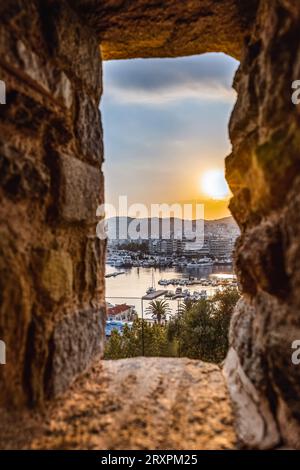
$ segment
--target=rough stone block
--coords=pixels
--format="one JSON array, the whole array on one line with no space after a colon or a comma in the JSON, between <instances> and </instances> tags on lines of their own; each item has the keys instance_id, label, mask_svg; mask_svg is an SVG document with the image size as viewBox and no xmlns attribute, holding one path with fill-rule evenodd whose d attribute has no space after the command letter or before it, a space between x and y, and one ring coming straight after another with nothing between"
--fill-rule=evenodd
<instances>
[{"instance_id":1,"label":"rough stone block","mask_svg":"<svg viewBox=\"0 0 300 470\"><path fill-rule=\"evenodd\" d=\"M91 363L94 358L102 353L103 346L105 315L104 309L91 310L79 312L71 316L65 318L56 326L52 340L53 353L51 370L52 372L48 385L48 395L53 396L63 392L76 377L76 375L85 370Z\"/></svg>"},{"instance_id":2,"label":"rough stone block","mask_svg":"<svg viewBox=\"0 0 300 470\"><path fill-rule=\"evenodd\" d=\"M3 29L0 32L0 46L2 51L5 51L5 55L0 59L4 62L20 76L28 82L33 85L35 89L51 97L53 101L66 108L71 109L73 102L73 92L71 82L64 71L57 68L51 60L46 61L43 57L39 55L31 49L20 39L15 43L13 36L7 30Z\"/></svg>"},{"instance_id":3,"label":"rough stone block","mask_svg":"<svg viewBox=\"0 0 300 470\"><path fill-rule=\"evenodd\" d=\"M106 60L138 58L143 57L173 57L193 55L218 50L238 58L242 48L243 40L252 22L256 12L257 0L243 0L242 4L234 0L223 0L216 2L209 0L189 0L189 3L176 1L158 2L148 2L144 0L137 0L128 3L122 0L72 0L72 4L77 10L84 24L90 24L98 33L101 44L102 54Z\"/></svg>"},{"instance_id":4,"label":"rough stone block","mask_svg":"<svg viewBox=\"0 0 300 470\"><path fill-rule=\"evenodd\" d=\"M85 265L85 276L84 274L85 287L89 293L91 297L94 307L94 304L98 304L100 299L104 297L104 283L102 275L105 270L104 259L105 261L105 244L96 237L89 237L87 241L85 252L85 257L84 261Z\"/></svg>"},{"instance_id":5,"label":"rough stone block","mask_svg":"<svg viewBox=\"0 0 300 470\"><path fill-rule=\"evenodd\" d=\"M24 71L36 84L67 108L70 109L72 105L73 98L71 82L63 71L58 71L52 66L50 62L44 63L39 56L32 51L27 49L25 45L22 41L17 41L17 47L18 55Z\"/></svg>"},{"instance_id":6,"label":"rough stone block","mask_svg":"<svg viewBox=\"0 0 300 470\"><path fill-rule=\"evenodd\" d=\"M100 164L103 158L102 127L100 113L98 105L88 96L84 94L79 94L77 98L77 105L76 116L74 124L75 129L75 133L80 150L89 161L94 164Z\"/></svg>"},{"instance_id":7,"label":"rough stone block","mask_svg":"<svg viewBox=\"0 0 300 470\"><path fill-rule=\"evenodd\" d=\"M73 157L67 156L61 156L60 161L61 180L60 183L60 198L59 202L60 214L63 219L68 222L88 222L92 223L96 221L96 210L98 205L103 199L103 180L100 170Z\"/></svg>"},{"instance_id":8,"label":"rough stone block","mask_svg":"<svg viewBox=\"0 0 300 470\"><path fill-rule=\"evenodd\" d=\"M41 287L54 302L58 302L63 298L68 297L72 294L73 286L73 269L71 257L66 251L51 250L45 253L43 259L43 263L41 277Z\"/></svg>"},{"instance_id":9,"label":"rough stone block","mask_svg":"<svg viewBox=\"0 0 300 470\"><path fill-rule=\"evenodd\" d=\"M257 448L261 450L273 448L279 443L280 438L276 424L268 403L265 397L259 395L259 394L245 373L240 363L239 358L235 350L231 348L228 353L223 371L229 388L229 392L233 403L236 421L237 433L242 444L252 449Z\"/></svg>"},{"instance_id":10,"label":"rough stone block","mask_svg":"<svg viewBox=\"0 0 300 470\"><path fill-rule=\"evenodd\" d=\"M10 86L6 94L6 106L0 106L0 118L3 123L12 125L19 130L17 131L32 135L35 135L42 131L45 122L49 122L51 115L48 109L40 104L32 98L24 94L17 91Z\"/></svg>"},{"instance_id":11,"label":"rough stone block","mask_svg":"<svg viewBox=\"0 0 300 470\"><path fill-rule=\"evenodd\" d=\"M32 200L34 199L40 203L43 203L50 186L50 179L46 167L40 162L38 160L34 152L30 155L16 146L7 142L5 143L0 143L0 183L5 193L10 199L19 200L24 198Z\"/></svg>"},{"instance_id":12,"label":"rough stone block","mask_svg":"<svg viewBox=\"0 0 300 470\"><path fill-rule=\"evenodd\" d=\"M55 8L48 11L51 16L53 40L52 46L54 47L55 53L59 59L64 70L71 76L76 76L76 79L80 81L84 89L88 89L89 93L93 95L98 100L102 93L102 68L99 44L99 41L86 24L80 23L80 28L77 14L63 2L56 2Z\"/></svg>"}]
</instances>

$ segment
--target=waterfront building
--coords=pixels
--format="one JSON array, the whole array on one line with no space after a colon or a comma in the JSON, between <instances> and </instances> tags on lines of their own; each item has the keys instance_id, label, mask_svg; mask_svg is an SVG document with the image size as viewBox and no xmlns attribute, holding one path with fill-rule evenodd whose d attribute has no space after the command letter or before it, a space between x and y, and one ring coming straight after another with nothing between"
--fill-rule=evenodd
<instances>
[{"instance_id":1,"label":"waterfront building","mask_svg":"<svg viewBox=\"0 0 300 470\"><path fill-rule=\"evenodd\" d=\"M156 255L161 255L165 256L175 254L180 254L182 251L182 240L179 240L172 238L168 239L150 239L149 242L149 253L153 255L158 254Z\"/></svg>"},{"instance_id":2,"label":"waterfront building","mask_svg":"<svg viewBox=\"0 0 300 470\"><path fill-rule=\"evenodd\" d=\"M227 259L232 257L233 249L234 249L235 239L234 237L215 236L210 238L209 243L210 251L210 255L218 259Z\"/></svg>"},{"instance_id":3,"label":"waterfront building","mask_svg":"<svg viewBox=\"0 0 300 470\"><path fill-rule=\"evenodd\" d=\"M208 240L200 240L194 239L196 240L186 240L183 242L182 255L189 257L195 257L201 258L208 257L210 254L210 249Z\"/></svg>"},{"instance_id":4,"label":"waterfront building","mask_svg":"<svg viewBox=\"0 0 300 470\"><path fill-rule=\"evenodd\" d=\"M132 320L136 317L136 313L134 307L135 306L125 304L115 305L111 306L113 305L110 304L107 309L107 321L121 321L125 322L134 321Z\"/></svg>"}]
</instances>

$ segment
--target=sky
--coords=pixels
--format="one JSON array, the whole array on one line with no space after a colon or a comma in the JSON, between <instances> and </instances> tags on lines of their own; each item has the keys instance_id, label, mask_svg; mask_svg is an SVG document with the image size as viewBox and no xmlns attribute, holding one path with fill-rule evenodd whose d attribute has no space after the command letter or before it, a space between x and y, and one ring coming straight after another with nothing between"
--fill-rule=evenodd
<instances>
[{"instance_id":1,"label":"sky","mask_svg":"<svg viewBox=\"0 0 300 470\"><path fill-rule=\"evenodd\" d=\"M104 84L104 94L100 105L104 132L104 142L106 189L106 202L113 204L118 208L119 196L127 196L128 204L139 203L145 204L178 203L182 204L196 201L204 204L204 218L209 219L219 218L229 215L228 209L229 191L224 179L224 160L231 150L228 134L228 122L237 96L232 87L233 78L239 62L223 54L210 53L198 56L172 59L141 59L104 62L103 78Z\"/></svg>"}]
</instances>

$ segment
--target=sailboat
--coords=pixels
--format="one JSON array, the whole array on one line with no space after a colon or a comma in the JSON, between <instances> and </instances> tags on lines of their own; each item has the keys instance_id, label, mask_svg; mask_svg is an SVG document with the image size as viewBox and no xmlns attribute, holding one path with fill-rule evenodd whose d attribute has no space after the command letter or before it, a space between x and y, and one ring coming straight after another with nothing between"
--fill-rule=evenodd
<instances>
[{"instance_id":1,"label":"sailboat","mask_svg":"<svg viewBox=\"0 0 300 470\"><path fill-rule=\"evenodd\" d=\"M156 291L155 284L154 273L154 269L152 269L152 286L147 289L146 293L149 294L154 293Z\"/></svg>"}]
</instances>

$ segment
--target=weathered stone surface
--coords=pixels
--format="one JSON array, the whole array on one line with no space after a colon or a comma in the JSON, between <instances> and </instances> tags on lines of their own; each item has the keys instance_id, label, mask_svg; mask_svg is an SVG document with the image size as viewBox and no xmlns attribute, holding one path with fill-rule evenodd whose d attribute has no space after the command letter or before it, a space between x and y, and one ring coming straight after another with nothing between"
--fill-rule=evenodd
<instances>
[{"instance_id":1,"label":"weathered stone surface","mask_svg":"<svg viewBox=\"0 0 300 470\"><path fill-rule=\"evenodd\" d=\"M79 152L83 154L87 160L92 164L100 166L103 160L103 144L102 139L103 135L100 112L94 101L85 94L78 94L77 99L76 113L74 119L75 136L77 137L78 147Z\"/></svg>"},{"instance_id":2,"label":"weathered stone surface","mask_svg":"<svg viewBox=\"0 0 300 470\"><path fill-rule=\"evenodd\" d=\"M71 92L80 88L84 88L98 100L102 91L102 70L98 38L90 30L87 26L80 22L78 17L66 0L45 0L41 5L33 0L25 3L20 0L14 0L0 6L0 11L3 27L0 32L0 46L2 53L0 61L13 69L14 73L21 75L23 79L31 81L31 85L50 93L64 105L69 108L73 100ZM92 69L94 73L90 73Z\"/></svg>"},{"instance_id":3,"label":"weathered stone surface","mask_svg":"<svg viewBox=\"0 0 300 470\"><path fill-rule=\"evenodd\" d=\"M68 109L72 106L73 98L71 82L70 81L64 72L58 72L48 63L43 63L37 54L27 49L25 45L22 41L18 41L16 46L20 60L20 68L35 82L37 86L41 87L55 99L56 99Z\"/></svg>"},{"instance_id":4,"label":"weathered stone surface","mask_svg":"<svg viewBox=\"0 0 300 470\"><path fill-rule=\"evenodd\" d=\"M288 446L300 448L300 404L300 368L292 363L292 342L300 337L299 308L300 304L299 263L300 238L299 201L300 188L299 175L299 108L291 103L292 82L299 78L300 36L299 32L300 18L300 3L293 0L280 0L275 2L267 0L261 2L256 25L247 43L235 81L238 98L230 123L230 132L233 145L232 155L226 161L227 177L234 195L230 207L242 231L236 254L236 271L245 296L232 320L230 341L232 349L225 363L231 394L238 412L238 428L245 443L250 446L265 447L272 446L278 437ZM256 410L257 428L251 431L251 417L247 410ZM260 433L259 416L264 424L264 432Z\"/></svg>"},{"instance_id":5,"label":"weathered stone surface","mask_svg":"<svg viewBox=\"0 0 300 470\"><path fill-rule=\"evenodd\" d=\"M236 441L230 404L221 370L217 366L187 359L157 358L134 358L115 361L102 361L76 382L64 395L49 406L46 416L34 419L27 414L12 421L12 415L1 415L0 448L69 449L152 449L204 449L235 449ZM20 423L23 432L19 433L15 423ZM2 433L4 423L6 432Z\"/></svg>"},{"instance_id":6,"label":"weathered stone surface","mask_svg":"<svg viewBox=\"0 0 300 470\"><path fill-rule=\"evenodd\" d=\"M70 110L73 102L73 92L71 82L63 71L59 70L54 64L40 56L31 49L19 38L12 46L15 39L7 29L2 28L0 34L0 43L3 53L0 62L8 66L18 75L20 75L38 90L48 95L60 105Z\"/></svg>"},{"instance_id":7,"label":"weathered stone surface","mask_svg":"<svg viewBox=\"0 0 300 470\"><path fill-rule=\"evenodd\" d=\"M17 128L19 132L27 133L27 135L34 135L38 132L41 132L46 122L50 119L51 113L42 105L30 97L16 90L7 89L6 94L6 105L0 107L0 118L3 124L9 124Z\"/></svg>"},{"instance_id":8,"label":"weathered stone surface","mask_svg":"<svg viewBox=\"0 0 300 470\"><path fill-rule=\"evenodd\" d=\"M273 416L268 402L264 397L259 395L256 389L245 373L240 363L239 358L235 350L231 348L227 356L226 362L223 370L226 381L230 390L230 394L233 402L237 433L241 446L245 446L251 449L255 448L260 450L274 448L280 443L280 437L277 426Z\"/></svg>"},{"instance_id":9,"label":"weathered stone surface","mask_svg":"<svg viewBox=\"0 0 300 470\"><path fill-rule=\"evenodd\" d=\"M70 5L75 6L81 17L96 29L104 59L124 59L142 57L173 57L199 54L205 52L217 52L221 51L236 57L240 56L244 38L255 15L257 0L222 0L217 2L210 0L191 0L187 3L173 0L165 0L161 2L153 1L137 0L133 2L110 0L77 0L70 2Z\"/></svg>"},{"instance_id":10,"label":"weathered stone surface","mask_svg":"<svg viewBox=\"0 0 300 470\"><path fill-rule=\"evenodd\" d=\"M104 325L105 313L103 308L96 310L82 311L66 317L56 325L53 335L50 340L52 354L50 360L51 373L49 381L47 384L47 392L48 396L55 396L64 391L72 382L77 375L88 367L95 356L100 356L102 352L103 346L102 338L104 333Z\"/></svg>"},{"instance_id":11,"label":"weathered stone surface","mask_svg":"<svg viewBox=\"0 0 300 470\"><path fill-rule=\"evenodd\" d=\"M73 291L73 267L71 257L67 252L60 250L50 250L47 252L43 253L42 267L41 272L41 289L43 289L50 299L58 303L62 298L66 297L67 298L71 296Z\"/></svg>"},{"instance_id":12,"label":"weathered stone surface","mask_svg":"<svg viewBox=\"0 0 300 470\"><path fill-rule=\"evenodd\" d=\"M103 200L103 182L101 176L100 170L73 157L63 154L60 158L60 170L61 172L59 204L60 208L60 214L63 219L68 222L85 222L92 223L96 221L96 210L101 200Z\"/></svg>"},{"instance_id":13,"label":"weathered stone surface","mask_svg":"<svg viewBox=\"0 0 300 470\"><path fill-rule=\"evenodd\" d=\"M0 339L5 340L7 347L7 364L0 369L0 402L7 406L42 405L47 395L65 386L85 367L94 354L99 354L103 340L102 329L96 329L94 314L86 315L77 312L98 311L97 318L104 322L103 299L104 283L103 276L104 244L86 254L87 239L95 235L97 203L103 203L103 178L100 171L102 152L99 100L102 89L101 63L97 37L79 18L66 1L11 0L0 4L1 27L0 32L0 78L5 81L7 94L6 104L0 107L0 234L0 269L1 273L0 314ZM74 341L68 355L57 332L61 330L66 334L66 344L70 344L72 326L84 332L84 321L88 334L90 329L97 337L98 344L81 340L73 330ZM64 370L59 369L59 356L61 361L76 360L76 365L64 365ZM56 338L56 356L53 350L53 338ZM58 369L62 372L61 382L57 379ZM65 316L69 326L62 327ZM86 259L92 266L85 267Z\"/></svg>"},{"instance_id":14,"label":"weathered stone surface","mask_svg":"<svg viewBox=\"0 0 300 470\"><path fill-rule=\"evenodd\" d=\"M0 142L0 183L7 197L12 199L15 201L19 201L25 198L39 200L40 202L44 201L50 186L49 175L46 168L43 164L36 161L34 153L31 155L26 154L20 149L8 142Z\"/></svg>"},{"instance_id":15,"label":"weathered stone surface","mask_svg":"<svg viewBox=\"0 0 300 470\"><path fill-rule=\"evenodd\" d=\"M84 22L78 23L78 15L72 10L73 2L71 2L69 9L66 1L56 1L48 8L47 23L51 25L51 33L52 37L50 46L54 54L58 56L60 60L60 64L69 75L81 82L90 95L99 100L102 93L102 67L99 43L97 36L91 32Z\"/></svg>"},{"instance_id":16,"label":"weathered stone surface","mask_svg":"<svg viewBox=\"0 0 300 470\"><path fill-rule=\"evenodd\" d=\"M25 400L23 388L23 378L21 374L26 347L26 334L28 326L30 322L32 301L30 287L26 281L26 267L24 254L18 251L17 246L17 240L11 232L1 227L0 234L0 303L1 307L0 322L0 338L6 343L6 365L1 366L0 371L0 404L8 406L17 406L24 405Z\"/></svg>"},{"instance_id":17,"label":"weathered stone surface","mask_svg":"<svg viewBox=\"0 0 300 470\"><path fill-rule=\"evenodd\" d=\"M99 302L101 302L103 298L104 294L104 288L102 280L103 272L105 271L105 267L104 263L105 259L105 247L104 243L99 241L98 237L90 236L87 240L85 251L84 262L84 277L83 275L84 288L83 290L89 292L91 305L94 307L99 306Z\"/></svg>"}]
</instances>

